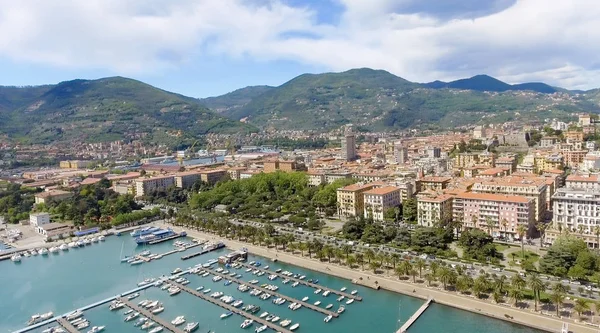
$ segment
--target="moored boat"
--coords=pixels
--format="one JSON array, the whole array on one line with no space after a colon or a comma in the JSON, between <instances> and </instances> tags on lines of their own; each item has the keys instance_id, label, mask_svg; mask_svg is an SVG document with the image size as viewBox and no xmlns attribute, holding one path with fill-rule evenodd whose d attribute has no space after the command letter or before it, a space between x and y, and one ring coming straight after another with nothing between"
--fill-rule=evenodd
<instances>
[{"instance_id":1,"label":"moored boat","mask_svg":"<svg viewBox=\"0 0 600 333\"><path fill-rule=\"evenodd\" d=\"M288 328L292 331L297 330L295 329L299 328L300 324L298 323L295 324L289 327L291 328Z\"/></svg>"},{"instance_id":2,"label":"moored boat","mask_svg":"<svg viewBox=\"0 0 600 333\"><path fill-rule=\"evenodd\" d=\"M233 312L229 311L231 312L224 313L220 315L220 319L225 319L231 316L232 314L233 316Z\"/></svg>"},{"instance_id":3,"label":"moored boat","mask_svg":"<svg viewBox=\"0 0 600 333\"><path fill-rule=\"evenodd\" d=\"M195 331L199 327L199 323L197 322L190 322L185 326L184 331L185 332L187 333Z\"/></svg>"}]
</instances>

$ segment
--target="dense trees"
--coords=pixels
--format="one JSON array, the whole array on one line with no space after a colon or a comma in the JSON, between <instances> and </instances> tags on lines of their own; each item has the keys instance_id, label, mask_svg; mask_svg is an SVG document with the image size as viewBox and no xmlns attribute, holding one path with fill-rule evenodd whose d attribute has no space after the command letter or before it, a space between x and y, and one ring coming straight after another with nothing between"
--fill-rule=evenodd
<instances>
[{"instance_id":1,"label":"dense trees","mask_svg":"<svg viewBox=\"0 0 600 333\"><path fill-rule=\"evenodd\" d=\"M493 243L493 237L489 235L489 234L477 229L471 229L463 232L460 237L458 243L464 250L465 257L483 262L497 258L501 256L497 251L495 246Z\"/></svg>"},{"instance_id":2,"label":"dense trees","mask_svg":"<svg viewBox=\"0 0 600 333\"><path fill-rule=\"evenodd\" d=\"M4 183L0 183L0 216L2 216L7 223L17 223L21 220L27 219L35 201L34 196L39 190L21 186L20 184Z\"/></svg>"},{"instance_id":3,"label":"dense trees","mask_svg":"<svg viewBox=\"0 0 600 333\"><path fill-rule=\"evenodd\" d=\"M574 279L585 280L600 268L600 257L588 249L585 243L581 240L569 235L564 235L556 240L548 250L545 256L541 258L539 265L541 272L564 277L568 276Z\"/></svg>"}]
</instances>

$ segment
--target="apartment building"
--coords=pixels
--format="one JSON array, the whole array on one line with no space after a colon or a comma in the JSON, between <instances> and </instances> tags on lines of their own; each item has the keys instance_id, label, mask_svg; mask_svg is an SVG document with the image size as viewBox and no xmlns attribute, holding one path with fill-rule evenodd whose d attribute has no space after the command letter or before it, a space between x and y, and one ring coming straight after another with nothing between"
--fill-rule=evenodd
<instances>
[{"instance_id":1,"label":"apartment building","mask_svg":"<svg viewBox=\"0 0 600 333\"><path fill-rule=\"evenodd\" d=\"M366 183L371 182L378 182L389 177L389 173L376 172L378 173L356 173L352 175L352 178L357 179L358 182L362 182Z\"/></svg>"},{"instance_id":2,"label":"apartment building","mask_svg":"<svg viewBox=\"0 0 600 333\"><path fill-rule=\"evenodd\" d=\"M484 153L462 153L456 156L455 161L455 165L454 163L455 168L460 168L471 167L477 165L483 165L491 167L495 167L495 154L483 152Z\"/></svg>"},{"instance_id":3,"label":"apartment building","mask_svg":"<svg viewBox=\"0 0 600 333\"><path fill-rule=\"evenodd\" d=\"M475 176L478 178L490 178L503 177L508 175L509 171L509 169L503 168L490 168L477 172L479 173Z\"/></svg>"},{"instance_id":4,"label":"apartment building","mask_svg":"<svg viewBox=\"0 0 600 333\"><path fill-rule=\"evenodd\" d=\"M200 179L204 182L213 185L228 175L227 171L223 170L205 170L199 172L200 176Z\"/></svg>"},{"instance_id":5,"label":"apartment building","mask_svg":"<svg viewBox=\"0 0 600 333\"><path fill-rule=\"evenodd\" d=\"M491 235L495 237L502 236L514 239L518 238L517 231L518 226L522 225L526 226L528 230L532 228L535 222L535 203L534 199L521 196L466 192L456 196L453 201L454 219L462 222L464 228L476 228L486 231L491 231ZM492 225L487 225L490 220Z\"/></svg>"},{"instance_id":6,"label":"apartment building","mask_svg":"<svg viewBox=\"0 0 600 333\"><path fill-rule=\"evenodd\" d=\"M501 168L505 168L509 170L509 174L516 171L517 165L517 159L514 157L501 157L497 159L496 158L495 165L496 167Z\"/></svg>"},{"instance_id":7,"label":"apartment building","mask_svg":"<svg viewBox=\"0 0 600 333\"><path fill-rule=\"evenodd\" d=\"M356 143L355 135L354 134L352 125L346 125L344 134L341 140L341 158L345 161L352 161L357 158Z\"/></svg>"},{"instance_id":8,"label":"apartment building","mask_svg":"<svg viewBox=\"0 0 600 333\"><path fill-rule=\"evenodd\" d=\"M73 196L73 193L71 192L60 190L51 190L44 192L38 193L34 195L35 203L36 204L44 204L48 202L49 201L55 201L55 202L64 200Z\"/></svg>"},{"instance_id":9,"label":"apartment building","mask_svg":"<svg viewBox=\"0 0 600 333\"><path fill-rule=\"evenodd\" d=\"M475 183L471 189L475 193L479 193L498 194L512 196L521 196L533 199L534 200L535 220L540 221L544 221L547 210L547 195L548 187L545 179L537 177L536 178L512 177L492 179Z\"/></svg>"},{"instance_id":10,"label":"apartment building","mask_svg":"<svg viewBox=\"0 0 600 333\"><path fill-rule=\"evenodd\" d=\"M384 221L384 215L386 211L400 206L401 202L401 198L400 189L392 186L384 186L386 187L374 188L364 192L364 216L367 217L371 216L374 221Z\"/></svg>"},{"instance_id":11,"label":"apartment building","mask_svg":"<svg viewBox=\"0 0 600 333\"><path fill-rule=\"evenodd\" d=\"M350 217L357 216L364 213L364 193L365 192L374 188L374 185L370 184L363 185L357 184L353 184L348 186L341 188L337 190L337 197L338 215L341 217Z\"/></svg>"},{"instance_id":12,"label":"apartment building","mask_svg":"<svg viewBox=\"0 0 600 333\"><path fill-rule=\"evenodd\" d=\"M596 228L600 228L600 191L596 191L587 189L577 189L559 188L553 197L553 208L554 218L553 222L555 230L568 230L582 237L591 248L598 248L595 233Z\"/></svg>"},{"instance_id":13,"label":"apartment building","mask_svg":"<svg viewBox=\"0 0 600 333\"><path fill-rule=\"evenodd\" d=\"M559 140L558 137L552 136L547 136L549 137L544 137L540 139L540 147L545 148L550 148L554 146Z\"/></svg>"},{"instance_id":14,"label":"apartment building","mask_svg":"<svg viewBox=\"0 0 600 333\"><path fill-rule=\"evenodd\" d=\"M600 175L578 175L575 174L567 176L565 183L565 187L569 189L579 190L600 191Z\"/></svg>"},{"instance_id":15,"label":"apartment building","mask_svg":"<svg viewBox=\"0 0 600 333\"><path fill-rule=\"evenodd\" d=\"M453 179L450 177L437 177L432 176L428 177L424 177L416 181L417 187L417 191L420 192L429 190L434 191L440 191L447 188L449 183Z\"/></svg>"},{"instance_id":16,"label":"apartment building","mask_svg":"<svg viewBox=\"0 0 600 333\"><path fill-rule=\"evenodd\" d=\"M246 170L246 168L244 167L233 167L226 170L232 180L239 180L241 172Z\"/></svg>"},{"instance_id":17,"label":"apartment building","mask_svg":"<svg viewBox=\"0 0 600 333\"><path fill-rule=\"evenodd\" d=\"M417 197L417 221L420 226L430 227L435 225L440 222L443 222L449 219L452 219L453 211L453 195L443 194L442 195L430 196L421 195Z\"/></svg>"},{"instance_id":18,"label":"apartment building","mask_svg":"<svg viewBox=\"0 0 600 333\"><path fill-rule=\"evenodd\" d=\"M175 186L179 188L185 188L183 189L191 188L195 182L199 180L200 178L200 173L199 173L195 171L191 171L189 172L185 172L176 174L175 177Z\"/></svg>"},{"instance_id":19,"label":"apartment building","mask_svg":"<svg viewBox=\"0 0 600 333\"><path fill-rule=\"evenodd\" d=\"M169 187L175 184L175 176L156 176L158 177L146 178L140 178L135 181L136 187L136 196L138 197L146 195L154 191L158 191L165 190Z\"/></svg>"},{"instance_id":20,"label":"apartment building","mask_svg":"<svg viewBox=\"0 0 600 333\"><path fill-rule=\"evenodd\" d=\"M534 172L537 173L542 172L547 170L564 169L564 157L560 154L552 154L545 156L536 156L534 159L534 163L535 167Z\"/></svg>"},{"instance_id":21,"label":"apartment building","mask_svg":"<svg viewBox=\"0 0 600 333\"><path fill-rule=\"evenodd\" d=\"M563 151L562 153L564 156L564 164L567 166L572 168L576 168L580 166L583 162L588 152L587 150L573 150L569 151Z\"/></svg>"}]
</instances>

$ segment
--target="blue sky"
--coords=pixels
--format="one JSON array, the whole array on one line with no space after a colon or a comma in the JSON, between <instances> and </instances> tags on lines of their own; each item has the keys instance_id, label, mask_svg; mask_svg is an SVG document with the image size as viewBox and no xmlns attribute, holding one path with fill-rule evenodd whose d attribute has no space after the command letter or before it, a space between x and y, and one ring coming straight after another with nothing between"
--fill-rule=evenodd
<instances>
[{"instance_id":1,"label":"blue sky","mask_svg":"<svg viewBox=\"0 0 600 333\"><path fill-rule=\"evenodd\" d=\"M224 93L249 85L279 85L300 74L339 71L360 67L383 69L413 81L451 80L486 73L511 83L541 81L568 88L586 89L600 87L600 46L595 41L600 40L600 7L592 0L551 1L543 0L181 0L56 0L51 2L38 0L0 1L0 85L34 85L80 78L96 78L118 75L135 78L164 89L196 97L206 97Z\"/></svg>"}]
</instances>

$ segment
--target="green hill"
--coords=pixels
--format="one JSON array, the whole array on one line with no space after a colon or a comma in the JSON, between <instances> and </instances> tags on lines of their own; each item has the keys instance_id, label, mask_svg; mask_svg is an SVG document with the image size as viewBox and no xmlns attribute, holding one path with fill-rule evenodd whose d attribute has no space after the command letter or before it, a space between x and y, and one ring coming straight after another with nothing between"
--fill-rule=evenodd
<instances>
[{"instance_id":1,"label":"green hill","mask_svg":"<svg viewBox=\"0 0 600 333\"><path fill-rule=\"evenodd\" d=\"M219 113L226 112L231 112L236 109L243 107L253 99L260 95L273 89L275 87L267 86L250 86L244 88L238 89L232 92L219 96L200 99L200 102L207 107Z\"/></svg>"},{"instance_id":2,"label":"green hill","mask_svg":"<svg viewBox=\"0 0 600 333\"><path fill-rule=\"evenodd\" d=\"M558 91L557 89L541 82L533 82L511 85L487 75L477 75L470 78L453 81L449 82L435 81L422 85L429 88L440 89L445 88L467 90L494 92L502 92L512 90L530 91L542 93L553 93Z\"/></svg>"},{"instance_id":3,"label":"green hill","mask_svg":"<svg viewBox=\"0 0 600 333\"><path fill-rule=\"evenodd\" d=\"M77 140L83 142L97 142L124 139L147 139L162 143L170 143L210 132L223 133L236 133L255 130L252 126L243 124L218 115L204 106L196 99L168 92L135 80L119 77L112 77L95 80L77 80L62 82L58 84L38 87L0 87L0 132L8 134L11 138L25 142L44 143L59 141Z\"/></svg>"},{"instance_id":4,"label":"green hill","mask_svg":"<svg viewBox=\"0 0 600 333\"><path fill-rule=\"evenodd\" d=\"M350 123L372 130L390 130L414 127L456 127L469 124L484 123L500 123L510 121L541 121L546 118L568 119L575 112L588 112L598 110L584 95L576 95L566 91L552 94L532 91L531 87L543 89L548 85L535 83L522 85L524 89L520 90L499 80L483 75L453 83L456 88L446 87L447 83L436 81L429 86L408 81L384 71L363 68L350 70L343 73L303 74L278 87L272 88L256 96L242 106L226 110L222 113L234 120L247 119L250 123L262 128L329 130Z\"/></svg>"}]
</instances>

